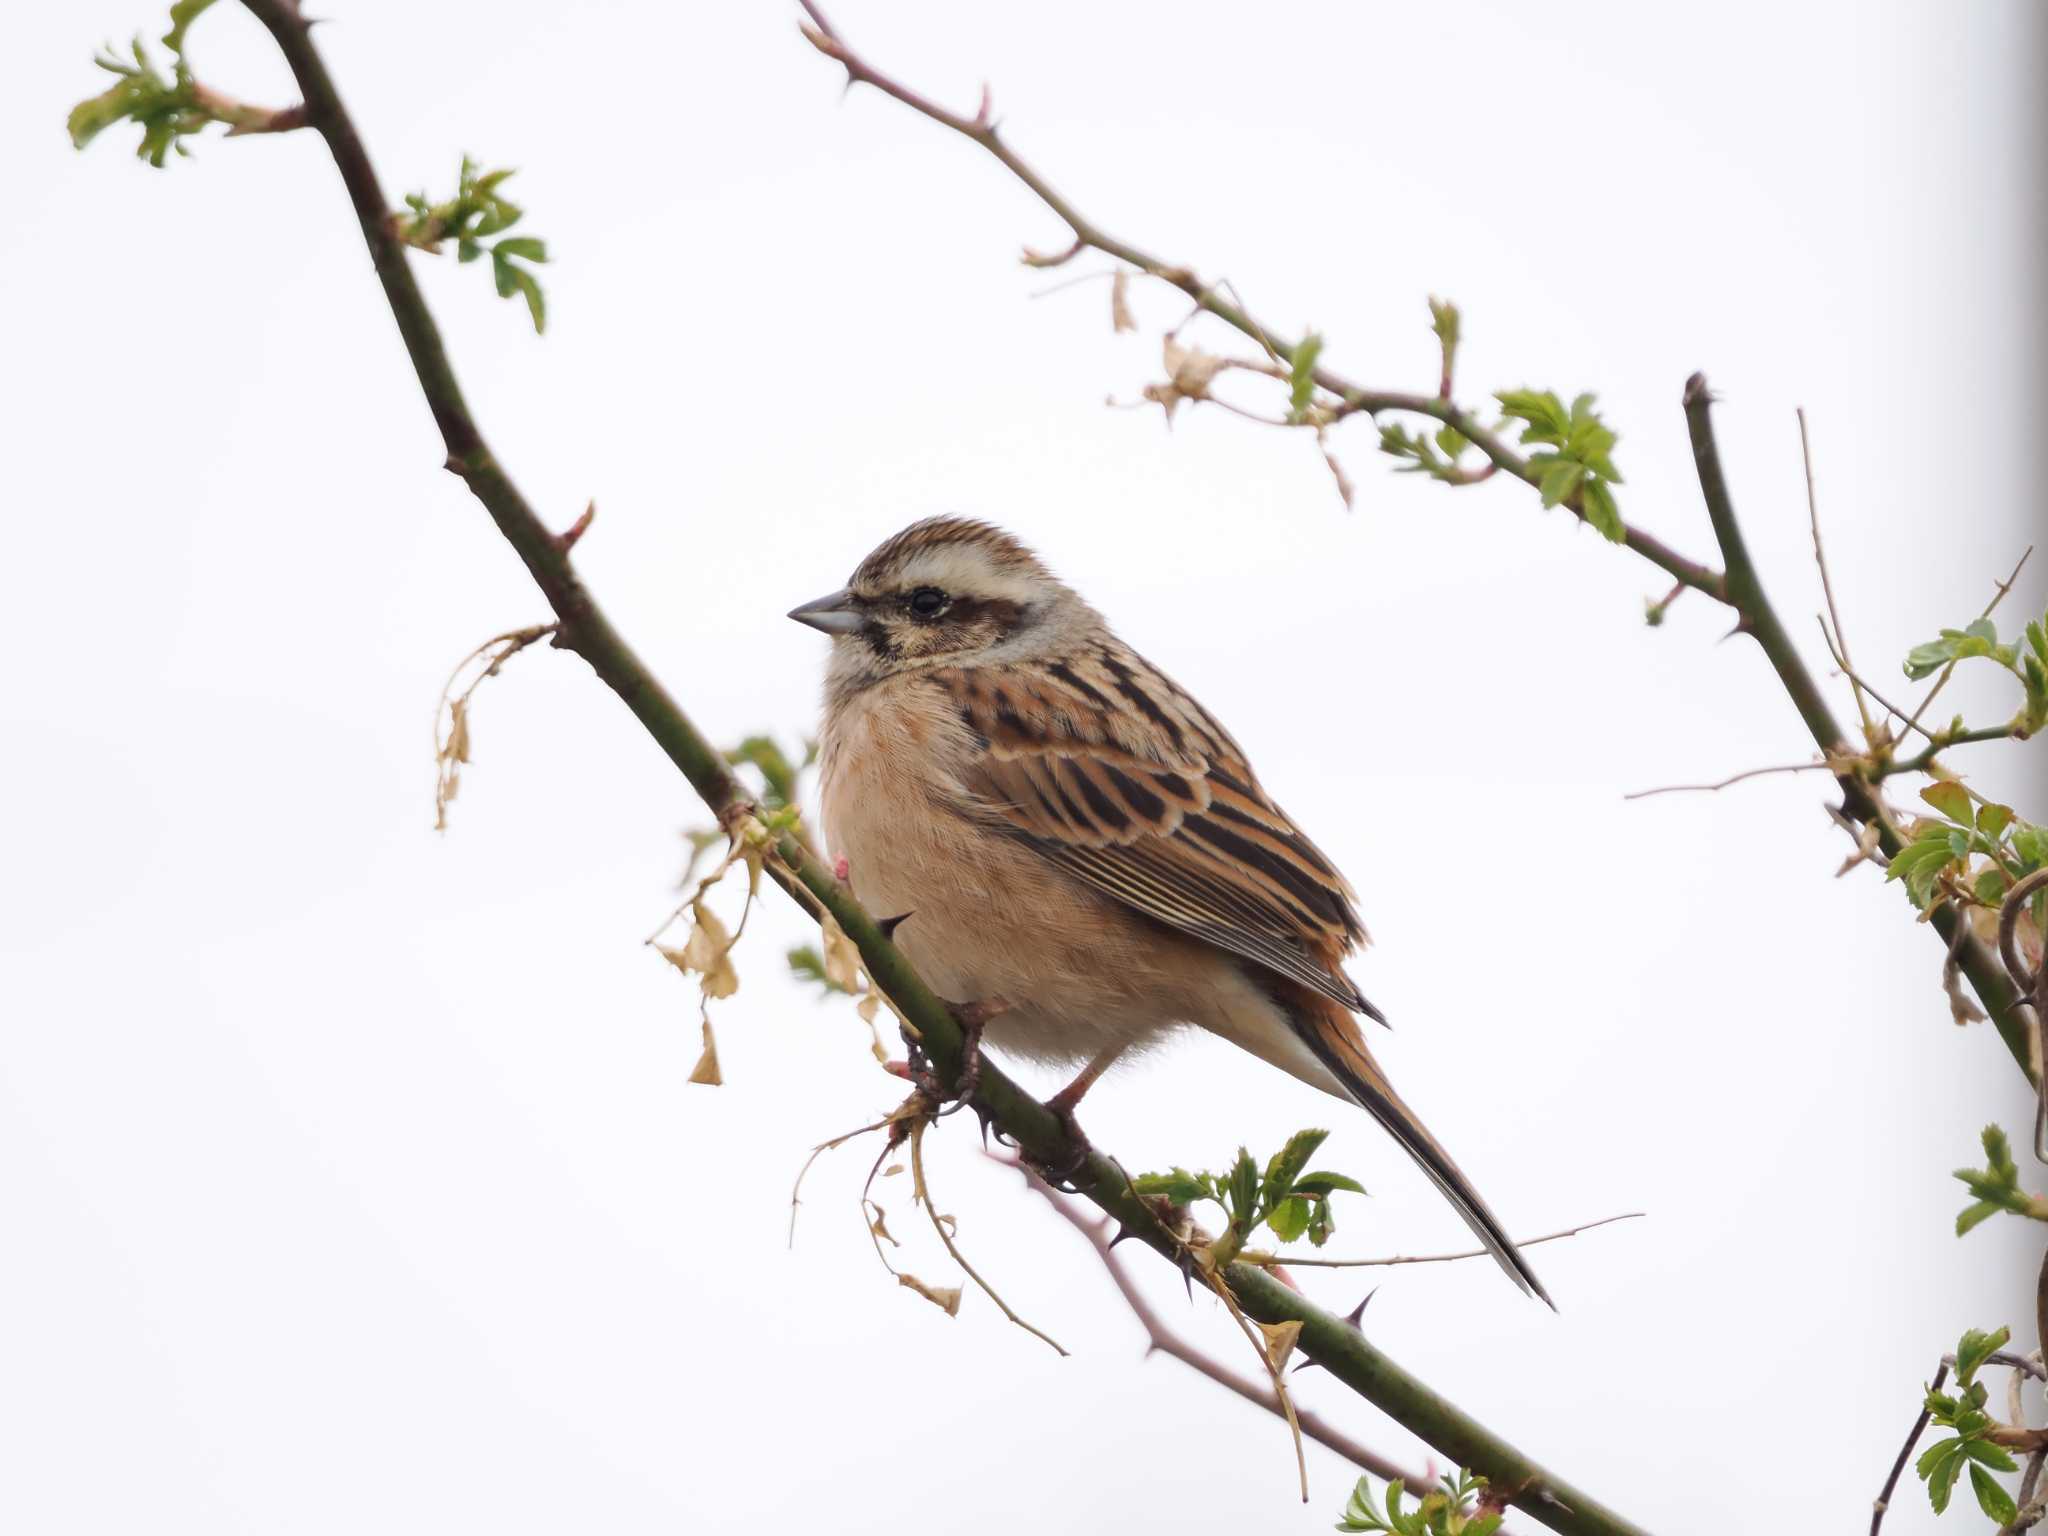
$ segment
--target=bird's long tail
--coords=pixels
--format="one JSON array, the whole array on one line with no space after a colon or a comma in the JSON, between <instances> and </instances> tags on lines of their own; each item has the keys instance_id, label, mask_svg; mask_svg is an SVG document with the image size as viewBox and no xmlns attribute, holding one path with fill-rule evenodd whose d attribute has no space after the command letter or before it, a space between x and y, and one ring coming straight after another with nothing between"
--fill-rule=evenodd
<instances>
[{"instance_id":1,"label":"bird's long tail","mask_svg":"<svg viewBox=\"0 0 2048 1536\"><path fill-rule=\"evenodd\" d=\"M1555 1310L1555 1303L1483 1199L1434 1136L1396 1092L1371 1057L1349 1012L1330 1000L1302 990L1289 1013L1303 1041L1342 1086L1344 1093L1366 1109L1422 1168L1512 1280Z\"/></svg>"}]
</instances>

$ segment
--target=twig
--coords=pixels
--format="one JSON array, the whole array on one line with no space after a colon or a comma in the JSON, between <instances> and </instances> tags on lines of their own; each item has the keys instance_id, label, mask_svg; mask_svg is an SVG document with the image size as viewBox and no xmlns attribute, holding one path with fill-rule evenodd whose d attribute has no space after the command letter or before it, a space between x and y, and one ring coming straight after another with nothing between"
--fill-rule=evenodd
<instances>
[{"instance_id":1,"label":"twig","mask_svg":"<svg viewBox=\"0 0 2048 1536\"><path fill-rule=\"evenodd\" d=\"M1912 1427L1874 1503L1873 1514L1869 1530L1870 1536L1879 1536L1883 1520L1896 1487L1914 1447L1930 1420L1932 1410L1924 1405L1915 1419ZM1939 1391L1945 1382L1949 1366L1944 1362L1939 1368L1929 1389L1930 1393Z\"/></svg>"},{"instance_id":2,"label":"twig","mask_svg":"<svg viewBox=\"0 0 2048 1536\"><path fill-rule=\"evenodd\" d=\"M1811 531L1815 558L1834 635L1834 644L1838 645L1846 671L1849 649L1834 593L1819 522L1813 464L1806 413L1802 405L1795 410L1799 431ZM1851 688L1863 727L1866 745L1874 745L1875 731L1861 688L1852 675Z\"/></svg>"},{"instance_id":3,"label":"twig","mask_svg":"<svg viewBox=\"0 0 2048 1536\"><path fill-rule=\"evenodd\" d=\"M1165 1354L1277 1417L1283 1414L1277 1397L1269 1387L1221 1363L1184 1339L1164 1321L1115 1251L1110 1221L1088 1219L1028 1167L1014 1160L990 1155L992 1160L1020 1171L1028 1185L1089 1243L1147 1336L1146 1353ZM1311 1410L1298 1410L1297 1417L1302 1433L1383 1480L1402 1479L1409 1487L1428 1487L1432 1479L1394 1462L1332 1426Z\"/></svg>"},{"instance_id":4,"label":"twig","mask_svg":"<svg viewBox=\"0 0 2048 1536\"><path fill-rule=\"evenodd\" d=\"M2048 959L2037 968L2029 966L2018 942L2018 922L2035 893L2048 885L2048 867L2027 874L2008 888L2000 908L1998 928L1999 954L2023 1001L2033 1009L2035 1026L2034 1043L2038 1090L2034 1150L2037 1160L2048 1162ZM2048 1318L2043 1318L2044 1348L2048 1348ZM2043 1285L2048 1288L2048 1266L2043 1269Z\"/></svg>"},{"instance_id":5,"label":"twig","mask_svg":"<svg viewBox=\"0 0 2048 1536\"><path fill-rule=\"evenodd\" d=\"M1308 1256L1244 1255L1246 1261L1269 1267L1282 1264L1291 1267L1347 1268L1370 1267L1385 1267L1458 1261L1472 1258L1492 1256L1490 1250L1484 1248L1443 1254L1358 1259L1330 1259ZM1615 1215L1536 1237L1515 1240L1513 1247L1522 1248L1559 1240L1624 1220L1644 1218L1647 1212L1635 1211Z\"/></svg>"},{"instance_id":6,"label":"twig","mask_svg":"<svg viewBox=\"0 0 2048 1536\"><path fill-rule=\"evenodd\" d=\"M1830 769L1834 766L1823 761L1755 768L1742 771L1712 783L1689 784L1660 786L1624 794L1623 800L1633 801L1673 793L1716 792L1741 782L1764 776L1799 773Z\"/></svg>"},{"instance_id":7,"label":"twig","mask_svg":"<svg viewBox=\"0 0 2048 1536\"><path fill-rule=\"evenodd\" d=\"M1052 1337L1017 1314L991 1285L963 1256L946 1224L953 1218L940 1216L933 1203L924 1169L921 1147L922 1138L931 1121L927 1118L920 1118L912 1123L909 1140L913 1180L914 1200L922 1204L943 1245L954 1261L997 1306L1010 1322L1043 1341L1063 1358L1070 1353Z\"/></svg>"},{"instance_id":8,"label":"twig","mask_svg":"<svg viewBox=\"0 0 2048 1536\"><path fill-rule=\"evenodd\" d=\"M2048 1460L2048 1449L2034 1451L2028 1458L2019 1489L2017 1501L2020 1507L2013 1521L2000 1528L1999 1536L2017 1536L2039 1524L2048 1514L2048 1498L2037 1494L2044 1462Z\"/></svg>"},{"instance_id":9,"label":"twig","mask_svg":"<svg viewBox=\"0 0 2048 1536\"><path fill-rule=\"evenodd\" d=\"M821 1155L863 1135L885 1129L895 1122L892 1116L832 1138L813 1147L798 1173L792 1187L787 1245L793 1249L801 1186L812 1166Z\"/></svg>"},{"instance_id":10,"label":"twig","mask_svg":"<svg viewBox=\"0 0 2048 1536\"><path fill-rule=\"evenodd\" d=\"M1007 144L994 124L955 113L879 70L851 48L814 0L797 0L808 17L801 30L813 47L845 69L848 83L869 85L936 123L976 143L997 160L1067 226L1077 246L1096 249L1186 293L1196 305L1258 343L1269 355L1292 365L1299 343L1287 342L1220 291L1228 286L1204 282L1191 268L1166 262L1096 226ZM1433 394L1365 389L1319 363L1311 372L1314 383L1340 400L1332 419L1355 413L1402 412L1429 417L1455 428L1499 468L1533 485L1540 481L1541 471L1493 431L1454 404ZM1626 546L1687 585L1726 601L1722 575L1683 556L1632 525L1623 532ZM1583 518L1582 501L1576 492L1564 504Z\"/></svg>"}]
</instances>

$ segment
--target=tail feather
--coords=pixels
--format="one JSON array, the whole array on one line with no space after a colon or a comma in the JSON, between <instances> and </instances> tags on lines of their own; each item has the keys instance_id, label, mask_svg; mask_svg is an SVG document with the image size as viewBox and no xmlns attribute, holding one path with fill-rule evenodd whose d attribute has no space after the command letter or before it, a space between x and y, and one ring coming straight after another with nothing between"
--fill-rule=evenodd
<instances>
[{"instance_id":1,"label":"tail feather","mask_svg":"<svg viewBox=\"0 0 2048 1536\"><path fill-rule=\"evenodd\" d=\"M1341 1085L1346 1094L1369 1112L1426 1173L1508 1275L1522 1289L1556 1310L1556 1304L1472 1184L1407 1104L1397 1094L1372 1059L1348 1014L1329 1001L1302 993L1302 1004L1289 1011L1304 1042Z\"/></svg>"}]
</instances>

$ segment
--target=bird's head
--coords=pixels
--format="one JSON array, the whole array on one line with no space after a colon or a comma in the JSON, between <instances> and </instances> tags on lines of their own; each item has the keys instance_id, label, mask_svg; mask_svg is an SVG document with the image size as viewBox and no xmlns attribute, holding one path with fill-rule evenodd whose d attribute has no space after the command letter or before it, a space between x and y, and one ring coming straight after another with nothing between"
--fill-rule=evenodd
<instances>
[{"instance_id":1,"label":"bird's head","mask_svg":"<svg viewBox=\"0 0 2048 1536\"><path fill-rule=\"evenodd\" d=\"M1094 622L1094 613L1023 544L989 523L944 516L917 522L888 539L861 562L843 589L793 609L788 616L834 637L831 680L835 690L854 690L911 669L1019 660L1058 643Z\"/></svg>"}]
</instances>

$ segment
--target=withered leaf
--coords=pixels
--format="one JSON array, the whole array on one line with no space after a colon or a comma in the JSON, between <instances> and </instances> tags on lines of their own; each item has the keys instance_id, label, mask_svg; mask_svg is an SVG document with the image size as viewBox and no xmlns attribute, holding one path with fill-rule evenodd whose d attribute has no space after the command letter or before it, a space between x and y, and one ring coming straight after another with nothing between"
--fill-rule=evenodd
<instances>
[{"instance_id":1,"label":"withered leaf","mask_svg":"<svg viewBox=\"0 0 2048 1536\"><path fill-rule=\"evenodd\" d=\"M960 1287L932 1287L907 1272L898 1272L897 1277L900 1285L910 1289L942 1309L950 1316L957 1316L961 1300L962 1292Z\"/></svg>"},{"instance_id":2,"label":"withered leaf","mask_svg":"<svg viewBox=\"0 0 2048 1536\"><path fill-rule=\"evenodd\" d=\"M687 1079L688 1083L714 1086L722 1086L722 1081L715 1040L710 1022L707 1018L702 1024L703 1049L697 1064Z\"/></svg>"},{"instance_id":3,"label":"withered leaf","mask_svg":"<svg viewBox=\"0 0 2048 1536\"><path fill-rule=\"evenodd\" d=\"M1295 1347L1303 1326L1301 1320L1291 1320L1278 1324L1256 1324L1263 1336L1268 1360L1276 1372L1283 1370Z\"/></svg>"}]
</instances>

